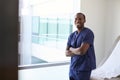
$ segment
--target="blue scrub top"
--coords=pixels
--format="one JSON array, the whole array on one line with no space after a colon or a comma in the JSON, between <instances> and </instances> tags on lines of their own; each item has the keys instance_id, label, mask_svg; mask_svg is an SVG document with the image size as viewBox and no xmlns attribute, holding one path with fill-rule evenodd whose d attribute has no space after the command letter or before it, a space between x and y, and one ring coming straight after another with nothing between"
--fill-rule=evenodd
<instances>
[{"instance_id":1,"label":"blue scrub top","mask_svg":"<svg viewBox=\"0 0 120 80\"><path fill-rule=\"evenodd\" d=\"M89 43L90 45L90 46L87 51L84 55L75 55L71 57L71 59L70 70L79 71L89 71L96 68L96 61L95 57L94 44L94 35L92 31L88 28L84 27L78 35L77 31L74 32L70 34L69 38L68 39L67 46L70 47L76 48L80 47L82 43Z\"/></svg>"}]
</instances>

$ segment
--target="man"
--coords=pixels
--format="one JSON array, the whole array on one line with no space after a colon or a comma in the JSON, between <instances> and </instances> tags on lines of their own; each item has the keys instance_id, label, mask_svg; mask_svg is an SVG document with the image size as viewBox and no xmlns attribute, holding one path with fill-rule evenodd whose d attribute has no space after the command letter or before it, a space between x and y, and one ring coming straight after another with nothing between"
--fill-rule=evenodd
<instances>
[{"instance_id":1,"label":"man","mask_svg":"<svg viewBox=\"0 0 120 80\"><path fill-rule=\"evenodd\" d=\"M68 39L66 51L65 54L66 52L66 56L70 56L71 58L70 70L69 75L69 80L90 80L91 71L96 68L96 61L95 57L94 44L94 33L88 28L84 26L84 24L86 21L85 15L82 13L77 13L75 17L75 21L74 22L76 26L77 30L70 34L69 38Z\"/></svg>"}]
</instances>

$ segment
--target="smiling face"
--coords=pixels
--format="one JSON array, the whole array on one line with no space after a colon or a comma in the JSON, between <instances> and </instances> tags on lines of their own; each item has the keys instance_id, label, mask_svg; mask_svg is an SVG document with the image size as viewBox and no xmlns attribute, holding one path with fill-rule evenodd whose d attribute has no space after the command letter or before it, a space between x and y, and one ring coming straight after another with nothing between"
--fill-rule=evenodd
<instances>
[{"instance_id":1,"label":"smiling face","mask_svg":"<svg viewBox=\"0 0 120 80\"><path fill-rule=\"evenodd\" d=\"M84 26L84 24L86 20L85 19L85 15L81 13L77 13L75 17L75 21L74 22L78 30L81 30Z\"/></svg>"}]
</instances>

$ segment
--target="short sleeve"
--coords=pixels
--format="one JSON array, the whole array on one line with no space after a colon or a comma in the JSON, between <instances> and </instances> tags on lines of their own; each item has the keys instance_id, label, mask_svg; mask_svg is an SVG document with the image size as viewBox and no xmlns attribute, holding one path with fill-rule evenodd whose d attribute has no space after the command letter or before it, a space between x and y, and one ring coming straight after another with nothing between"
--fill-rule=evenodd
<instances>
[{"instance_id":1,"label":"short sleeve","mask_svg":"<svg viewBox=\"0 0 120 80\"><path fill-rule=\"evenodd\" d=\"M84 41L83 39L83 43L89 43L91 46L93 44L94 38L94 34L90 29L85 36Z\"/></svg>"},{"instance_id":2,"label":"short sleeve","mask_svg":"<svg viewBox=\"0 0 120 80\"><path fill-rule=\"evenodd\" d=\"M71 42L73 34L74 33L71 33L68 38L67 45L69 47L71 47Z\"/></svg>"}]
</instances>

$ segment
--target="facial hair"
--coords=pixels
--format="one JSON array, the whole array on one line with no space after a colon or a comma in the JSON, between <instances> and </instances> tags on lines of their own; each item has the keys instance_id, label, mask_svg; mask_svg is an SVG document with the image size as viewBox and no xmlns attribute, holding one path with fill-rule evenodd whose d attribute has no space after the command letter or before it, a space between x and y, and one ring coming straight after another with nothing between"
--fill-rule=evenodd
<instances>
[{"instance_id":1,"label":"facial hair","mask_svg":"<svg viewBox=\"0 0 120 80\"><path fill-rule=\"evenodd\" d=\"M81 29L85 26L78 24L76 25L77 29L81 30L79 29Z\"/></svg>"}]
</instances>

